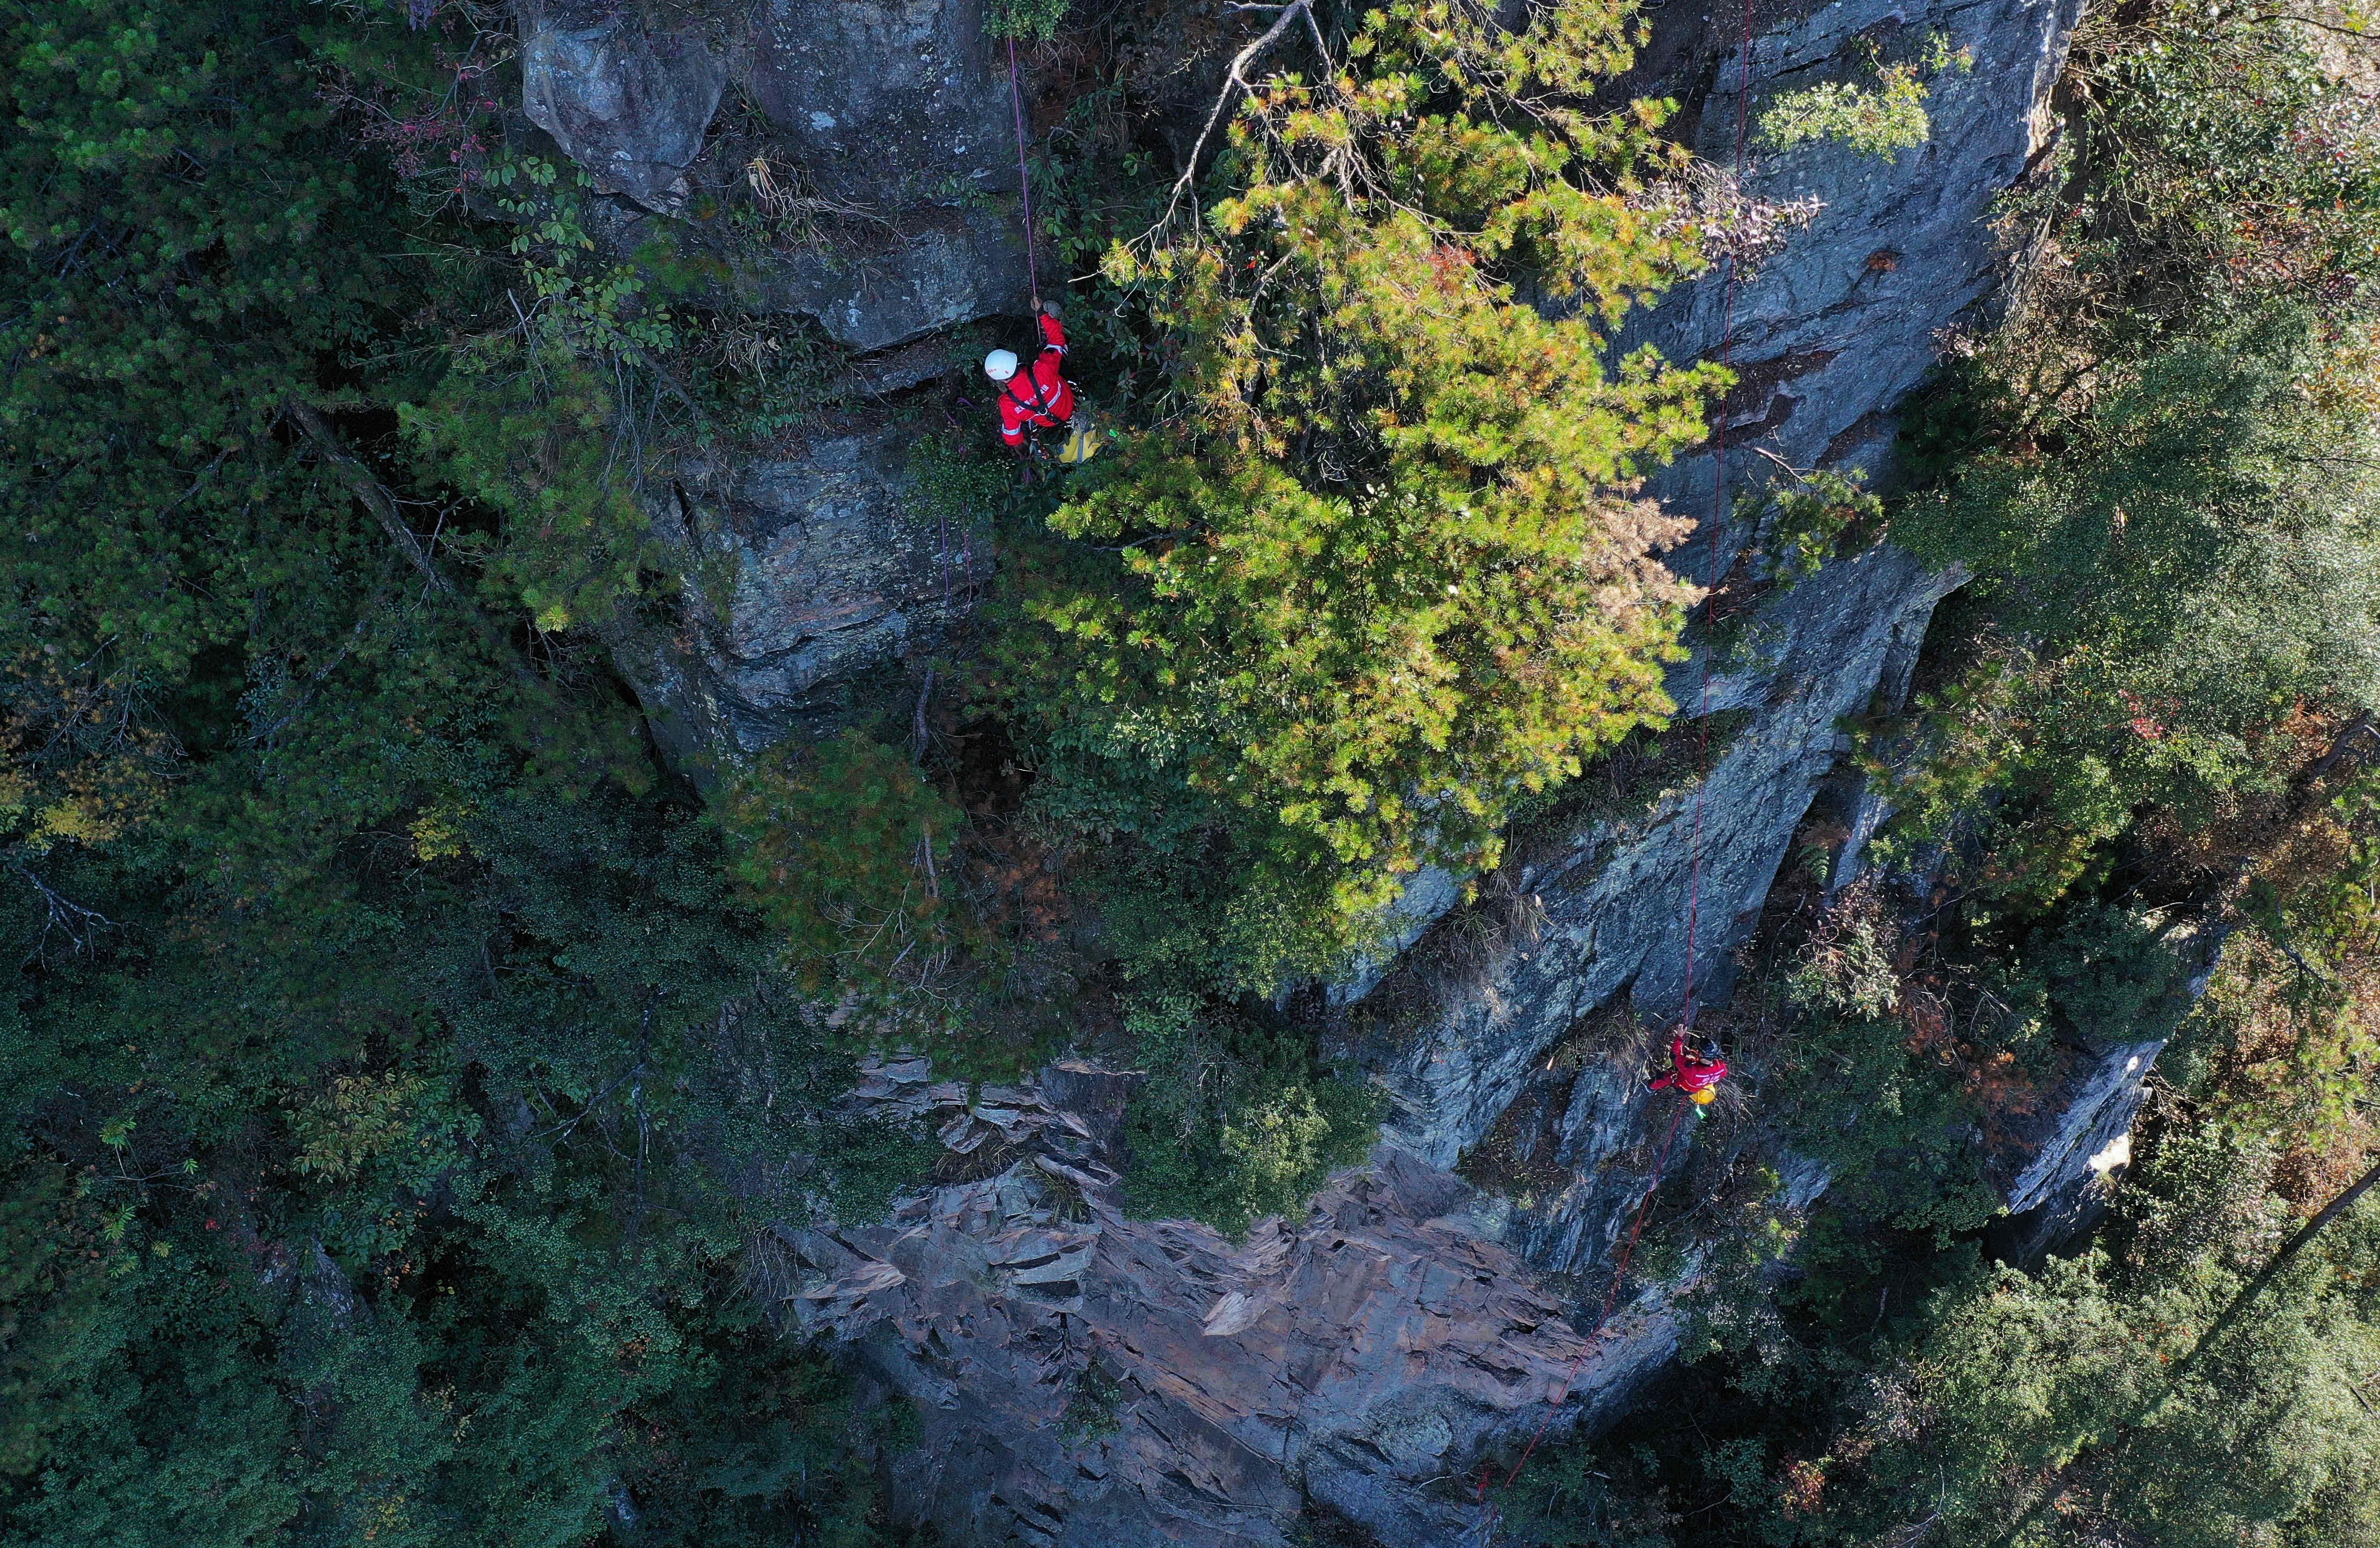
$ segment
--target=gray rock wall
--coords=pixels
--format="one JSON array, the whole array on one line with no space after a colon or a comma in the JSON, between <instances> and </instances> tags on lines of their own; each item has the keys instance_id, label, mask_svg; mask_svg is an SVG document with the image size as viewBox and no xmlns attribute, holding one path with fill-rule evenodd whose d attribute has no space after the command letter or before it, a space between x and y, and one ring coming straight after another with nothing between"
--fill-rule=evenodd
<instances>
[{"instance_id":1,"label":"gray rock wall","mask_svg":"<svg viewBox=\"0 0 2380 1548\"><path fill-rule=\"evenodd\" d=\"M1724 405L1731 459L1726 498L1730 506L1766 481L1764 465L1740 454L1755 445L1798 467L1862 466L1881 477L1902 398L1932 370L1944 329L1977 316L2008 272L2011 253L1991 224L1993 199L2021 179L2050 127L2046 105L2082 0L1841 0L1822 6L1759 7L1748 58L1730 6L1670 0L1647 9L1658 33L1630 87L1685 103L1682 128L1699 155L1723 167L1737 164L1738 103L1750 76L1742 187L1749 195L1781 203L1815 197L1824 206L1813 224L1730 295L1716 279L1680 290L1627 324L1619 347L1652 343L1673 359L1715 357L1731 329L1730 357L1742 380ZM1925 72L1930 139L1887 159L1824 140L1777 151L1761 142L1759 120L1782 93L1828 79L1871 85L1870 49L1922 61L1938 41L1938 56L1973 62ZM1712 458L1685 457L1657 478L1657 492L1700 515L1714 498Z\"/></svg>"},{"instance_id":2,"label":"gray rock wall","mask_svg":"<svg viewBox=\"0 0 2380 1548\"><path fill-rule=\"evenodd\" d=\"M830 730L912 651L932 649L992 574L986 536L920 496L912 462L919 427L897 417L871 425L832 426L774 454L689 462L650 502L655 533L670 547L686 576L682 625L673 636L624 643L623 661L664 742L683 765L748 754L788 737Z\"/></svg>"},{"instance_id":3,"label":"gray rock wall","mask_svg":"<svg viewBox=\"0 0 2380 1548\"><path fill-rule=\"evenodd\" d=\"M1944 331L1978 318L2010 265L2006 241L1991 228L1993 201L2027 171L2080 0L1863 0L1758 11L1748 52L1729 10L1673 1L1650 10L1656 35L1624 90L1681 100L1682 132L1707 161L1736 164L1739 99L1744 99L1744 191L1771 202L1818 198L1819 216L1731 291L1722 274L1681 290L1629 322L1615 348L1654 345L1674 359L1728 357L1741 380L1722 407L1728 450L1723 473L1712 450L1683 458L1651 482L1667 504L1729 526L1718 544L1699 536L1671 562L1708 581L1733 562L1750 498L1778 465L1860 466L1882 476L1902 400L1934 366ZM1725 996L1734 951L1750 932L1794 831L1845 750L1837 721L1905 691L1933 607L1959 577L1930 574L1888 546L1837 563L1763 606L1730 658L1674 671L1670 690L1686 716L1750 713L1700 780L1690 777L1637 821L1592 825L1520 881L1543 915L1542 931L1506 949L1483 988L1429 1020L1394 1058L1389 1077L1400 1108L1388 1132L1416 1154L1447 1167L1488 1133L1549 1052L1588 1016L1625 995L1648 1022L1666 1023L1685 1010L1690 977L1699 1002ZM1623 1050L1574 1081L1551 1140L1572 1182L1509 1219L1505 1238L1547 1270L1583 1272L1605 1265L1644 1181L1622 1158L1645 1154L1635 1050ZM1760 144L1759 117L1783 92L1824 79L1862 80L1871 48L1969 61L1928 75L1929 139L1887 159L1825 140L1775 151ZM1861 797L1852 814L1872 830L1882 804Z\"/></svg>"},{"instance_id":4,"label":"gray rock wall","mask_svg":"<svg viewBox=\"0 0 2380 1548\"><path fill-rule=\"evenodd\" d=\"M770 0L639 6L614 0L516 0L525 115L609 191L629 200L599 226L621 252L637 248L651 214L676 215L698 189L723 192L748 179L752 158L767 160L772 187L808 213L808 237L788 240L747 276L736 298L747 309L811 315L836 342L858 352L874 352L985 317L1023 313L1030 296L1006 58L983 33L980 0ZM720 133L723 107L748 103Z\"/></svg>"},{"instance_id":5,"label":"gray rock wall","mask_svg":"<svg viewBox=\"0 0 2380 1548\"><path fill-rule=\"evenodd\" d=\"M1513 943L1494 969L1488 992L1465 998L1414 1037L1391 1075L1399 1109L1390 1131L1398 1143L1439 1165L1450 1165L1502 1114L1527 1071L1585 1017L1627 991L1648 1018L1667 1021L1681 1010L1691 961L1700 999L1724 997L1733 952L1758 913L1791 835L1848 743L1836 722L1863 708L1895 658L1914 654L1934 603L1952 584L1887 546L1828 567L1765 609L1731 659L1714 663L1706 693L1699 658L1672 673L1671 695L1713 715L1748 709L1752 719L1724 741L1706 779L1688 778L1635 823L1598 823L1575 835L1550 862L1524 870L1518 884L1535 898L1545 922L1534 941ZM1689 954L1689 890L1697 891Z\"/></svg>"},{"instance_id":6,"label":"gray rock wall","mask_svg":"<svg viewBox=\"0 0 2380 1548\"><path fill-rule=\"evenodd\" d=\"M703 26L651 27L621 7L524 0L517 9L525 112L603 187L660 212L679 209L691 190L686 174L701 153L705 132L717 110L728 73Z\"/></svg>"}]
</instances>

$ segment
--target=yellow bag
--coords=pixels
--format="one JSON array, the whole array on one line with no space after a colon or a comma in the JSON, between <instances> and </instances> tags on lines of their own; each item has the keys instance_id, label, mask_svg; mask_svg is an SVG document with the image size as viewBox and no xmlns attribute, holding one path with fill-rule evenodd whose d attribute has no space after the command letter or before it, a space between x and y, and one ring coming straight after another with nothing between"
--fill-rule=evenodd
<instances>
[{"instance_id":1,"label":"yellow bag","mask_svg":"<svg viewBox=\"0 0 2380 1548\"><path fill-rule=\"evenodd\" d=\"M1070 428L1070 433L1062 448L1058 454L1058 460L1063 465L1074 466L1087 463L1104 441L1103 433L1086 417L1078 416Z\"/></svg>"}]
</instances>

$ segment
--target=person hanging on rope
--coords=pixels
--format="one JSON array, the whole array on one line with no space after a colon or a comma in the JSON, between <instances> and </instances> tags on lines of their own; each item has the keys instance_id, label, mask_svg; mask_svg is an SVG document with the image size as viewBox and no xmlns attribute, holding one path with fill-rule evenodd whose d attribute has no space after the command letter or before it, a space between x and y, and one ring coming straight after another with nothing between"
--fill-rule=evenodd
<instances>
[{"instance_id":1,"label":"person hanging on rope","mask_svg":"<svg viewBox=\"0 0 2380 1548\"><path fill-rule=\"evenodd\" d=\"M1077 417L1074 389L1062 373L1068 343L1055 308L1037 299L1034 304L1040 345L1029 368L1020 369L1019 357L1006 348L990 351L984 362L985 374L998 386L1002 441L1026 460L1027 478L1031 478L1031 430L1065 427Z\"/></svg>"},{"instance_id":2,"label":"person hanging on rope","mask_svg":"<svg viewBox=\"0 0 2380 1548\"><path fill-rule=\"evenodd\" d=\"M1675 1089L1697 1106L1707 1106L1716 1100L1716 1086L1728 1073L1728 1065L1718 1057L1715 1046L1699 1052L1690 1052L1686 1045L1686 1035L1683 1027L1672 1034L1670 1071L1647 1082L1649 1091Z\"/></svg>"}]
</instances>

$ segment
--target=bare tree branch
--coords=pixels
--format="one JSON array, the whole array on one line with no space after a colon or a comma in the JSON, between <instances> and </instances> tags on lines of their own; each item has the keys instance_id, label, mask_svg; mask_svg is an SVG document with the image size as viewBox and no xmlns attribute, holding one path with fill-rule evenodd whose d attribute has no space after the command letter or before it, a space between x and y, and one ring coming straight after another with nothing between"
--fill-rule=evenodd
<instances>
[{"instance_id":1,"label":"bare tree branch","mask_svg":"<svg viewBox=\"0 0 2380 1548\"><path fill-rule=\"evenodd\" d=\"M1184 170L1172 189L1164 215L1140 237L1145 242L1172 226L1182 196L1192 187L1209 139L1240 92L1251 90L1242 72L1285 34L1294 18L1309 12L1311 0L1295 0L1279 7L1279 14L1269 28L1235 55L1227 69L1226 79ZM1267 9L1265 6L1234 6L1232 9Z\"/></svg>"},{"instance_id":2,"label":"bare tree branch","mask_svg":"<svg viewBox=\"0 0 2380 1548\"><path fill-rule=\"evenodd\" d=\"M6 868L27 885L41 900L46 912L46 920L29 957L41 955L52 932L64 933L76 956L91 949L91 939L99 931L122 928L100 911L73 901L49 885L18 856L12 853L5 858Z\"/></svg>"},{"instance_id":3,"label":"bare tree branch","mask_svg":"<svg viewBox=\"0 0 2380 1548\"><path fill-rule=\"evenodd\" d=\"M284 399L284 411L313 445L334 475L375 518L410 563L423 575L432 589L455 605L517 680L542 692L546 683L523 660L495 622L447 577L400 514L394 497L341 442L334 429L312 406L291 395Z\"/></svg>"},{"instance_id":4,"label":"bare tree branch","mask_svg":"<svg viewBox=\"0 0 2380 1548\"><path fill-rule=\"evenodd\" d=\"M466 607L472 607L437 567L418 536L403 519L393 497L346 448L319 412L293 395L284 400L284 410L310 441L335 476L376 519L405 556L439 593Z\"/></svg>"}]
</instances>

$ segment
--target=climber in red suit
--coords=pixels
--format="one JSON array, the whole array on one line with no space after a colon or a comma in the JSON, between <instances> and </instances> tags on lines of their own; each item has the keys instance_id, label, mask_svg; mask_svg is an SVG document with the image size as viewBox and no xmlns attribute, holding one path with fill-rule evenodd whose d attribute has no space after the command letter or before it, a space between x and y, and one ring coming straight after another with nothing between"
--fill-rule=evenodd
<instances>
[{"instance_id":1,"label":"climber in red suit","mask_svg":"<svg viewBox=\"0 0 2380 1548\"><path fill-rule=\"evenodd\" d=\"M1027 430L1065 426L1075 414L1075 393L1061 372L1067 347L1064 332L1053 308L1036 301L1036 320L1042 344L1029 368L1020 370L1016 354L1002 348L989 353L983 365L987 376L998 386L1002 441L1021 454L1026 451Z\"/></svg>"},{"instance_id":2,"label":"climber in red suit","mask_svg":"<svg viewBox=\"0 0 2380 1548\"><path fill-rule=\"evenodd\" d=\"M1648 1082L1648 1089L1658 1091L1674 1088L1697 1106L1706 1106L1716 1100L1715 1087L1728 1073L1728 1064L1715 1057L1706 1058L1688 1051L1684 1033L1682 1029L1673 1034L1670 1051L1671 1070Z\"/></svg>"}]
</instances>

